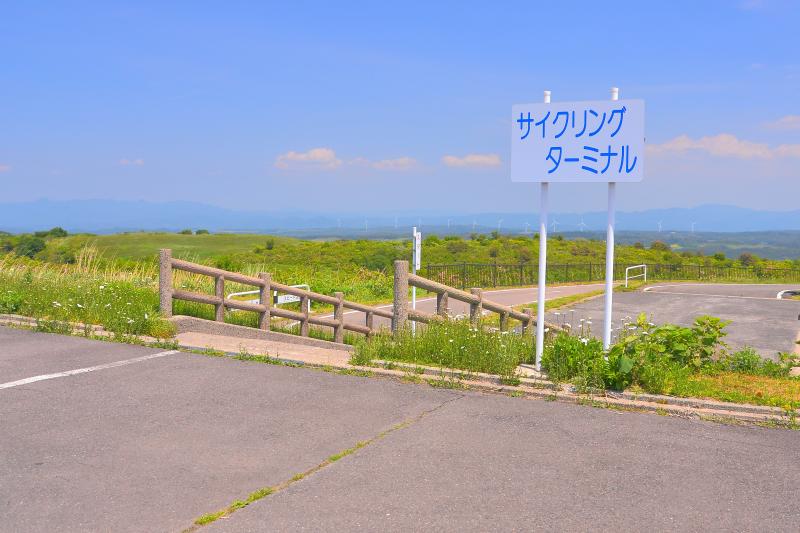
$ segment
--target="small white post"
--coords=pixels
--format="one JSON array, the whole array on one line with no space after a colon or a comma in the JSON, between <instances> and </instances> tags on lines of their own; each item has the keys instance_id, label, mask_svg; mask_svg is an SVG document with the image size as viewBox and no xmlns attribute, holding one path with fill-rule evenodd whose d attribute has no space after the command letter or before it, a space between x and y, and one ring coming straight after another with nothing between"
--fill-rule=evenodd
<instances>
[{"instance_id":1,"label":"small white post","mask_svg":"<svg viewBox=\"0 0 800 533\"><path fill-rule=\"evenodd\" d=\"M614 264L614 236L616 197L616 182L608 182L608 210L606 264L604 325L603 344L604 350L609 350L611 341L612 316L613 296ZM619 97L619 89L615 87L611 88L611 101L617 101Z\"/></svg>"},{"instance_id":2,"label":"small white post","mask_svg":"<svg viewBox=\"0 0 800 533\"><path fill-rule=\"evenodd\" d=\"M537 371L541 371L541 361L543 352L544 344L545 301L547 246L547 229L549 186L549 182L542 182L540 185L540 213L538 273L537 314L536 345L535 361ZM544 91L544 103L549 104L551 100L551 91Z\"/></svg>"}]
</instances>

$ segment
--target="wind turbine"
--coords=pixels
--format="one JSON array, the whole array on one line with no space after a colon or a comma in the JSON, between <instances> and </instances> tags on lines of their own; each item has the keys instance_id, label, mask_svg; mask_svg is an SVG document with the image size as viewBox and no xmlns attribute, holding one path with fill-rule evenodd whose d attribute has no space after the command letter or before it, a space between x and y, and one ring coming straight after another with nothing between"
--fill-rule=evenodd
<instances>
[{"instance_id":1,"label":"wind turbine","mask_svg":"<svg viewBox=\"0 0 800 533\"><path fill-rule=\"evenodd\" d=\"M556 220L558 219L553 218L551 225L553 233L555 233L557 230L557 225L560 223Z\"/></svg>"},{"instance_id":2,"label":"wind turbine","mask_svg":"<svg viewBox=\"0 0 800 533\"><path fill-rule=\"evenodd\" d=\"M476 225L476 221L474 218L472 225L472 232L475 232Z\"/></svg>"},{"instance_id":3,"label":"wind turbine","mask_svg":"<svg viewBox=\"0 0 800 533\"><path fill-rule=\"evenodd\" d=\"M658 221L657 226L658 224L658 232L661 233L662 231L662 221Z\"/></svg>"},{"instance_id":4,"label":"wind turbine","mask_svg":"<svg viewBox=\"0 0 800 533\"><path fill-rule=\"evenodd\" d=\"M585 230L587 226L584 222L583 218L581 216L580 222L578 225L579 228L581 232L585 231Z\"/></svg>"},{"instance_id":5,"label":"wind turbine","mask_svg":"<svg viewBox=\"0 0 800 533\"><path fill-rule=\"evenodd\" d=\"M502 221L503 223L503 219L499 219L497 228L498 233L500 232Z\"/></svg>"},{"instance_id":6,"label":"wind turbine","mask_svg":"<svg viewBox=\"0 0 800 533\"><path fill-rule=\"evenodd\" d=\"M451 224L451 219L447 219L447 227L449 231Z\"/></svg>"},{"instance_id":7,"label":"wind turbine","mask_svg":"<svg viewBox=\"0 0 800 533\"><path fill-rule=\"evenodd\" d=\"M530 226L529 222L525 222L525 229L524 234L527 235L529 234L529 230Z\"/></svg>"},{"instance_id":8,"label":"wind turbine","mask_svg":"<svg viewBox=\"0 0 800 533\"><path fill-rule=\"evenodd\" d=\"M696 222L692 222L691 225L691 233L693 234L695 232L695 228Z\"/></svg>"},{"instance_id":9,"label":"wind turbine","mask_svg":"<svg viewBox=\"0 0 800 533\"><path fill-rule=\"evenodd\" d=\"M369 232L368 231L368 221L365 217L365 233Z\"/></svg>"},{"instance_id":10,"label":"wind turbine","mask_svg":"<svg viewBox=\"0 0 800 533\"><path fill-rule=\"evenodd\" d=\"M394 222L394 226L396 230L398 227L398 217L395 217Z\"/></svg>"}]
</instances>

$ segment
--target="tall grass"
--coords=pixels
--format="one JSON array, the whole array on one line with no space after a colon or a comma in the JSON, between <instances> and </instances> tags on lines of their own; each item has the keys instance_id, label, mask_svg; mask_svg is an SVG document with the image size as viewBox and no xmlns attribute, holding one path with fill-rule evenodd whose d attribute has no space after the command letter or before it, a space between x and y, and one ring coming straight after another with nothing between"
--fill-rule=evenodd
<instances>
[{"instance_id":1,"label":"tall grass","mask_svg":"<svg viewBox=\"0 0 800 533\"><path fill-rule=\"evenodd\" d=\"M425 365L429 365L508 376L513 376L519 363L530 362L533 353L532 336L522 336L507 332L497 332L486 329L471 327L469 323L462 321L444 321L432 323L423 328L418 328L415 336L408 328L396 336L380 334L356 343L353 359L353 364L368 364L371 360L379 359Z\"/></svg>"},{"instance_id":2,"label":"tall grass","mask_svg":"<svg viewBox=\"0 0 800 533\"><path fill-rule=\"evenodd\" d=\"M158 300L155 271L146 267L132 270L121 270L99 263L90 250L73 265L54 265L6 255L0 258L0 312L24 315L47 321L78 322L101 325L110 331L135 335L163 333L165 325L158 315Z\"/></svg>"}]
</instances>

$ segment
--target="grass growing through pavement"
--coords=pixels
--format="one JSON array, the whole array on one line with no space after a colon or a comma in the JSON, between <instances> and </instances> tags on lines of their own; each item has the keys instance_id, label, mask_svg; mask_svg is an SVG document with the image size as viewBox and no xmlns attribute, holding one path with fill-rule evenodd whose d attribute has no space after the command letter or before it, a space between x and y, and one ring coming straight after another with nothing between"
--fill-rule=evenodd
<instances>
[{"instance_id":1,"label":"grass growing through pavement","mask_svg":"<svg viewBox=\"0 0 800 533\"><path fill-rule=\"evenodd\" d=\"M491 331L481 328L474 328L466 321L442 321L429 324L423 328L419 328L414 336L409 328L395 336L383 334L360 340L356 343L351 363L359 365L366 365L376 359L426 365L432 365L507 376L512 376L520 363L530 361L533 353L532 337Z\"/></svg>"}]
</instances>

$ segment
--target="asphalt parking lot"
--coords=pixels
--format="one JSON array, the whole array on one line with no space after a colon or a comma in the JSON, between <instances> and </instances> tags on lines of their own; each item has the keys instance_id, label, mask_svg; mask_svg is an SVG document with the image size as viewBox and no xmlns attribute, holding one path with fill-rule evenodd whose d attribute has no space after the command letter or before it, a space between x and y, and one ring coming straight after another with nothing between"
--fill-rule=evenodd
<instances>
[{"instance_id":1,"label":"asphalt parking lot","mask_svg":"<svg viewBox=\"0 0 800 533\"><path fill-rule=\"evenodd\" d=\"M277 485L363 440L373 443L206 528L213 531L385 531L432 530L465 531L551 529L568 530L746 530L797 531L800 526L796 505L800 484L795 474L800 455L797 431L733 426L472 392L436 389L423 385L130 346L0 327L0 531L183 531L200 515L216 511L260 488ZM405 426L377 439L384 432L405 421Z\"/></svg>"},{"instance_id":2,"label":"asphalt parking lot","mask_svg":"<svg viewBox=\"0 0 800 533\"><path fill-rule=\"evenodd\" d=\"M790 289L800 290L798 285L772 285L674 283L653 285L643 291L629 292L618 292L614 294L614 325L618 328L626 317L636 318L643 311L655 323L674 323L689 326L700 315L711 315L730 321L726 340L734 349L749 345L766 357L775 357L778 352L793 352L800 328L800 301L776 298L780 291ZM570 320L591 319L593 334L601 336L603 324L604 299L600 297L574 306L575 319L567 309L566 315ZM555 320L555 315L547 314Z\"/></svg>"}]
</instances>

